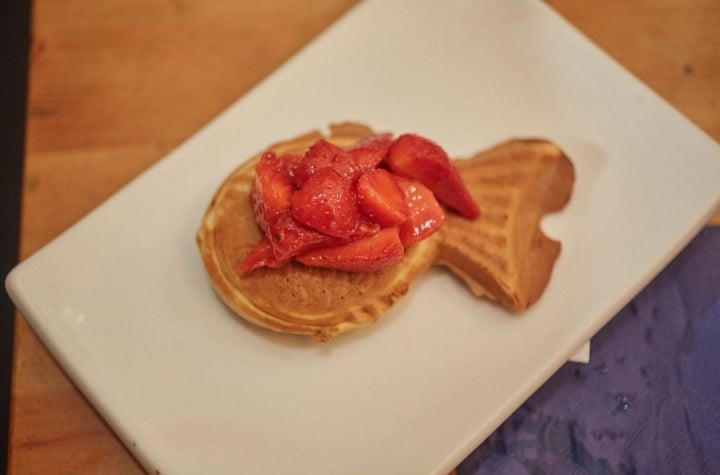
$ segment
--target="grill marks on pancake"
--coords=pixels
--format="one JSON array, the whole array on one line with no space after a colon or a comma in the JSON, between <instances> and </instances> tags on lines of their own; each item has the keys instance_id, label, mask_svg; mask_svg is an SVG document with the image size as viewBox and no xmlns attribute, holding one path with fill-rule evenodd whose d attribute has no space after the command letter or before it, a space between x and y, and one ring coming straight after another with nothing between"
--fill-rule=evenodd
<instances>
[{"instance_id":1,"label":"grill marks on pancake","mask_svg":"<svg viewBox=\"0 0 720 475\"><path fill-rule=\"evenodd\" d=\"M492 274L512 285L513 273L511 243L515 242L514 231L514 220L510 219L516 212L523 191L532 175L525 169L507 171L507 162L499 161L494 162L487 160L477 167L470 162L458 162L462 175L482 211L481 219L472 222L453 215L445 233L446 240L457 248L458 252L476 263L480 263Z\"/></svg>"},{"instance_id":2,"label":"grill marks on pancake","mask_svg":"<svg viewBox=\"0 0 720 475\"><path fill-rule=\"evenodd\" d=\"M443 237L439 263L447 266L467 282L471 289L485 293L511 308L520 310L530 305L542 294L559 251L559 244L543 234L540 228L540 221L545 214L563 207L569 199L574 180L574 170L571 163L558 147L549 142L531 139L508 141L467 160L458 160L456 163L464 180L481 209L480 220L470 221L450 214L442 231Z\"/></svg>"}]
</instances>

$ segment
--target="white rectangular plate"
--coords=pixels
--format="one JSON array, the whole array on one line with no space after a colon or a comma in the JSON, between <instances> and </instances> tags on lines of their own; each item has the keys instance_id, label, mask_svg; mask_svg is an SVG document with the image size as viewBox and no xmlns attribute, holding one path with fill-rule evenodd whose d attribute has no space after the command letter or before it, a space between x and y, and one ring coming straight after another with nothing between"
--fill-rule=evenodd
<instances>
[{"instance_id":1,"label":"white rectangular plate","mask_svg":"<svg viewBox=\"0 0 720 475\"><path fill-rule=\"evenodd\" d=\"M6 285L17 306L67 372L151 473L445 473L453 468L631 298L690 240L711 214L720 197L720 147L538 1L369 1L361 4L213 122L11 273ZM365 122L380 130L419 132L441 143L454 157L463 157L515 136L547 137L562 146L577 166L576 190L568 208L543 222L548 234L563 241L563 250L544 298L520 318L475 297L445 272L435 269L419 280L405 299L375 325L324 344L256 329L233 317L211 290L195 247L194 234L213 189L238 162L272 143L343 119Z\"/></svg>"}]
</instances>

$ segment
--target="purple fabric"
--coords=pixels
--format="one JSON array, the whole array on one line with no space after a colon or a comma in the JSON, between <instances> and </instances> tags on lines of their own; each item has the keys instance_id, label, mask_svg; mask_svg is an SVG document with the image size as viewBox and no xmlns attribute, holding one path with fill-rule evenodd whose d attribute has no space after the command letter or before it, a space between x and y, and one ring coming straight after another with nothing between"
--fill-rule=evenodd
<instances>
[{"instance_id":1,"label":"purple fabric","mask_svg":"<svg viewBox=\"0 0 720 475\"><path fill-rule=\"evenodd\" d=\"M720 474L720 227L705 229L639 294L592 339L590 364L567 363L458 467L458 475L505 474Z\"/></svg>"}]
</instances>

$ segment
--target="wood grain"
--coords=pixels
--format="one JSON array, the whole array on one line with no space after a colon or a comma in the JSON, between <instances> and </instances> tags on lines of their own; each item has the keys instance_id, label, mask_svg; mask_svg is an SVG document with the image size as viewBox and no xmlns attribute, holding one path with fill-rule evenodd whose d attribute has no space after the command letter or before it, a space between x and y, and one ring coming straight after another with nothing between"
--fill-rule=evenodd
<instances>
[{"instance_id":1,"label":"wood grain","mask_svg":"<svg viewBox=\"0 0 720 475\"><path fill-rule=\"evenodd\" d=\"M36 0L33 4L33 24L21 240L21 259L40 248L164 155L259 82L352 7L357 0L280 1L120 0ZM550 0L546 2L714 138L720 141L720 34L720 3L713 0ZM16 320L13 372L9 470L13 473L142 473L140 466L60 369L19 315ZM720 225L720 212L713 220Z\"/></svg>"}]
</instances>

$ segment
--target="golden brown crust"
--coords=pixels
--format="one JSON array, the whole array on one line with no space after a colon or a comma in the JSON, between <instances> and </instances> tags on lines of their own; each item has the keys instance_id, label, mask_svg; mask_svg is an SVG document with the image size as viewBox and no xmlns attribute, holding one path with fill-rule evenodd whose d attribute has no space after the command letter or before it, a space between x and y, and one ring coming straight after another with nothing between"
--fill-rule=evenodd
<instances>
[{"instance_id":1,"label":"golden brown crust","mask_svg":"<svg viewBox=\"0 0 720 475\"><path fill-rule=\"evenodd\" d=\"M259 155L242 164L227 177L213 197L196 236L198 246L210 280L216 292L233 311L252 323L280 332L309 335L318 340L324 341L342 332L370 324L405 295L414 279L432 265L445 265L463 280L476 295L484 295L513 310L522 310L533 304L544 292L560 249L560 243L547 237L540 229L540 221L545 214L562 208L569 199L574 179L572 162L554 145L544 140L513 140L455 163L482 211L481 219L471 221L450 213L441 231L409 248L401 263L374 273L352 273L291 263L279 269L262 268L248 273L238 273L237 266L261 236L255 222L249 196ZM370 128L358 123L331 124L328 139L344 148L375 134ZM311 132L295 139L273 145L270 149L278 153L302 153L323 134Z\"/></svg>"}]
</instances>

